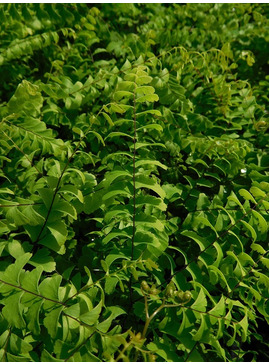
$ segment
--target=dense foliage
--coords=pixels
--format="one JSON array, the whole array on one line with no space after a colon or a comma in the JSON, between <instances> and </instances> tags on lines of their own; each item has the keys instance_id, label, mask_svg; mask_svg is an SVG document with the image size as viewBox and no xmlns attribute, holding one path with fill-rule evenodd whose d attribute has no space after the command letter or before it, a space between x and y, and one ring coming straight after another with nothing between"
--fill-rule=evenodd
<instances>
[{"instance_id":1,"label":"dense foliage","mask_svg":"<svg viewBox=\"0 0 269 364\"><path fill-rule=\"evenodd\" d=\"M268 361L269 283L268 229L269 213L268 97L269 7L265 4L100 4L95 6L83 4L1 4L0 111L0 361Z\"/></svg>"}]
</instances>

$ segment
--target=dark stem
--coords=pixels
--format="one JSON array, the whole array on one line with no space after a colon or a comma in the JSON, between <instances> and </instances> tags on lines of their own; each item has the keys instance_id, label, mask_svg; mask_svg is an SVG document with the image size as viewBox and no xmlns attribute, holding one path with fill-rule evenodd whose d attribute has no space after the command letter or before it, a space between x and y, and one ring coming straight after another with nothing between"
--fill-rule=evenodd
<instances>
[{"instance_id":1,"label":"dark stem","mask_svg":"<svg viewBox=\"0 0 269 364\"><path fill-rule=\"evenodd\" d=\"M190 356L196 347L198 343L198 341L197 341L192 348L188 354L185 360L183 361L186 362L188 361Z\"/></svg>"},{"instance_id":2,"label":"dark stem","mask_svg":"<svg viewBox=\"0 0 269 364\"><path fill-rule=\"evenodd\" d=\"M74 349L64 361L65 362L69 361L70 358L84 346L91 338L95 333L95 331L89 335L79 346ZM67 316L71 318L73 317L66 315Z\"/></svg>"},{"instance_id":3,"label":"dark stem","mask_svg":"<svg viewBox=\"0 0 269 364\"><path fill-rule=\"evenodd\" d=\"M47 224L55 199L57 194L60 187L60 184L64 174L71 161L79 147L82 141L82 138L77 144L77 145L74 151L68 160L59 178L53 195L51 203L49 208L43 225L34 243L35 245L33 251L34 252L38 251L37 250L37 244L40 239L41 235L45 228Z\"/></svg>"},{"instance_id":4,"label":"dark stem","mask_svg":"<svg viewBox=\"0 0 269 364\"><path fill-rule=\"evenodd\" d=\"M134 91L133 110L134 114L133 125L134 130L133 139L133 147L134 145L133 152L133 214L132 231L131 252L131 260L133 260L134 256L134 244L136 228L136 223L135 219L136 215L136 182L135 178L136 170L135 166L136 152L136 140L137 136L136 123L136 100L135 89ZM132 301L133 293L131 288L132 284L132 274L129 281L129 292L130 308L132 307L133 303Z\"/></svg>"},{"instance_id":5,"label":"dark stem","mask_svg":"<svg viewBox=\"0 0 269 364\"><path fill-rule=\"evenodd\" d=\"M42 299L50 301L63 306L67 307L67 305L63 302L59 301L46 297L42 295L28 290L20 286L17 286L11 283L4 281L1 279L0 278L0 282L7 285L15 288L21 290L34 296L42 298Z\"/></svg>"},{"instance_id":6,"label":"dark stem","mask_svg":"<svg viewBox=\"0 0 269 364\"><path fill-rule=\"evenodd\" d=\"M137 135L136 126L136 103L135 92L134 95L134 120L133 124L134 128L134 134L133 143L134 147L133 152L133 224L132 239L131 258L133 261L134 253L134 243L136 227L135 225L136 205L136 183L135 178L136 170L135 166L136 150L136 139Z\"/></svg>"}]
</instances>

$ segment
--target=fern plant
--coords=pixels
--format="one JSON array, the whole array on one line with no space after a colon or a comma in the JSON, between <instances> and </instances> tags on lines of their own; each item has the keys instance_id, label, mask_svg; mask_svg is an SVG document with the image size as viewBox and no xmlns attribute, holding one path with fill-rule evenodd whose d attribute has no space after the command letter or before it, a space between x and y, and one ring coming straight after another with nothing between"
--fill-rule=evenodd
<instances>
[{"instance_id":1,"label":"fern plant","mask_svg":"<svg viewBox=\"0 0 269 364\"><path fill-rule=\"evenodd\" d=\"M258 54L261 48L266 53L268 6L263 4L202 4L198 5L100 4L96 7L84 4L1 4L0 11L2 24L0 138L0 357L2 361L249 361L268 359L268 302L269 294L268 219L269 197L268 156L268 127L265 64Z\"/></svg>"}]
</instances>

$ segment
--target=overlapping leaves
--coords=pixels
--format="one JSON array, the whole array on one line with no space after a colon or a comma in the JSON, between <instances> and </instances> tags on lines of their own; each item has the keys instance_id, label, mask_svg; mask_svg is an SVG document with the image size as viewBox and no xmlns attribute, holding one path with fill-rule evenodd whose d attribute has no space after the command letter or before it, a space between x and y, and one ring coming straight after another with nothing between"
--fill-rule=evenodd
<instances>
[{"instance_id":1,"label":"overlapping leaves","mask_svg":"<svg viewBox=\"0 0 269 364\"><path fill-rule=\"evenodd\" d=\"M258 336L263 354L262 334L255 328L261 320L268 323L268 211L269 205L267 100L264 62L259 55L266 53L266 6L255 4L201 4L197 7L172 5L129 4L88 6L84 4L8 4L0 7L0 17L2 21L1 89L0 224L0 357L2 361L81 361L158 360L173 361L244 360L246 356L259 357L255 350L247 354L247 345ZM167 306L151 322L148 331L151 342L138 339L146 319L144 297L139 283L145 279L157 289L147 297L148 310L155 313L165 296L166 285L171 281L175 290L190 291L192 298L187 304Z\"/></svg>"}]
</instances>

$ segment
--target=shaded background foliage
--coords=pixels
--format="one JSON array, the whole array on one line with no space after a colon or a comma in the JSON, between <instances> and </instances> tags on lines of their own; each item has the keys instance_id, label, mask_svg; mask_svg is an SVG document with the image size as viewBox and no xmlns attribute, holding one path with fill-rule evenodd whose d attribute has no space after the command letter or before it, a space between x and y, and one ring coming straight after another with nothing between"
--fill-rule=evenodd
<instances>
[{"instance_id":1,"label":"shaded background foliage","mask_svg":"<svg viewBox=\"0 0 269 364\"><path fill-rule=\"evenodd\" d=\"M268 250L269 166L268 147L268 4L96 4L2 4L0 8L1 30L0 79L1 83L0 224L0 357L2 361L225 361L268 360L269 268ZM147 322L145 311L155 312L164 305L143 336ZM191 300L182 300L172 292L191 292ZM143 279L153 286L149 292L140 288Z\"/></svg>"}]
</instances>

